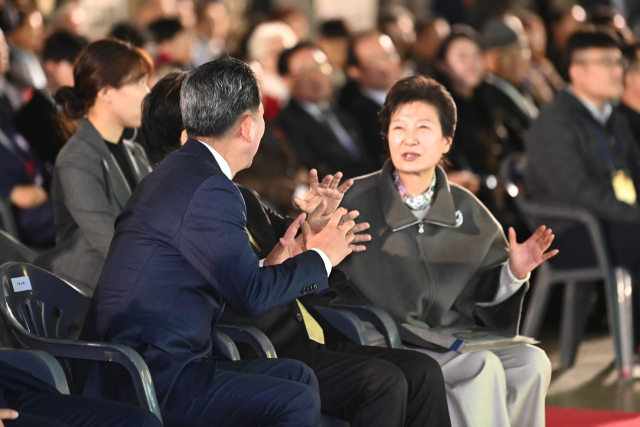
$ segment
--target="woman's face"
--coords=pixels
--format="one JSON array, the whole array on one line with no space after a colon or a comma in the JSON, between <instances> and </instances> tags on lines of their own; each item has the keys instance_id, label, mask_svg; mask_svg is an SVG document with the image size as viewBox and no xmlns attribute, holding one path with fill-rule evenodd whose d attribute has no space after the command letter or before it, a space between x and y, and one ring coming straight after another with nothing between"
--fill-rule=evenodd
<instances>
[{"instance_id":1,"label":"woman's face","mask_svg":"<svg viewBox=\"0 0 640 427\"><path fill-rule=\"evenodd\" d=\"M399 172L410 173L421 173L434 170L443 155L449 151L451 143L451 138L443 136L441 126L436 108L432 105L421 101L417 101L400 105L392 115L388 134L389 148L392 162Z\"/></svg>"},{"instance_id":2,"label":"woman's face","mask_svg":"<svg viewBox=\"0 0 640 427\"><path fill-rule=\"evenodd\" d=\"M141 123L142 110L141 105L144 97L149 93L148 80L148 76L145 76L139 80L124 85L117 89L111 88L110 101L110 105L113 113L123 127L139 127Z\"/></svg>"},{"instance_id":3,"label":"woman's face","mask_svg":"<svg viewBox=\"0 0 640 427\"><path fill-rule=\"evenodd\" d=\"M445 56L445 62L451 79L465 88L474 89L483 81L485 71L482 52L479 46L474 42L467 38L462 37L454 40L450 43Z\"/></svg>"}]
</instances>

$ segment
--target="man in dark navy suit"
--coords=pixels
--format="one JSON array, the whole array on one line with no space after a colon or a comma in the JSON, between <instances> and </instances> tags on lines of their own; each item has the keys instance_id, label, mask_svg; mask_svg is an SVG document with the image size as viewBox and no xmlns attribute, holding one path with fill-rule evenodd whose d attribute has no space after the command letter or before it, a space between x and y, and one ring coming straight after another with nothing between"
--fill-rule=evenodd
<instances>
[{"instance_id":1,"label":"man in dark navy suit","mask_svg":"<svg viewBox=\"0 0 640 427\"><path fill-rule=\"evenodd\" d=\"M151 371L165 426L208 426L212 425L247 426L317 426L320 408L317 382L311 370L299 361L274 359L252 360L233 362L222 359L214 329L226 303L241 313L253 315L327 287L327 277L333 267L351 252L353 220L338 224L345 210L340 209L333 213L322 230L314 232L302 215L295 220L262 265L253 251L246 228L245 204L239 191L231 180L235 173L250 166L264 131L263 111L257 81L251 69L244 62L231 58L224 58L200 66L186 77L181 90L180 103L186 132L190 138L181 149L169 155L136 189L116 222L115 234L81 334L81 339L119 343L132 347L142 355ZM110 364L93 366L86 381L85 394L120 399L135 399L123 375ZM306 251L293 239L300 226Z\"/></svg>"}]
</instances>

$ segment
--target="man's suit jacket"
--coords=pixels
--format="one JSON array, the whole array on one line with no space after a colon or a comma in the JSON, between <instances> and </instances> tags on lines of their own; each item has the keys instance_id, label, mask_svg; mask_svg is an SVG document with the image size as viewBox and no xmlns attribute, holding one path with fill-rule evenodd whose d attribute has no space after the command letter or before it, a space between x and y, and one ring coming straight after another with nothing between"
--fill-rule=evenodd
<instances>
[{"instance_id":1,"label":"man's suit jacket","mask_svg":"<svg viewBox=\"0 0 640 427\"><path fill-rule=\"evenodd\" d=\"M255 315L308 293L328 288L326 269L319 253L310 250L279 265L260 268L258 256L254 255L246 229L245 205L237 187L224 175L212 154L201 142L191 139L181 149L172 153L138 186L116 222L116 231L81 334L81 339L125 344L139 352L151 370L161 409L169 397L171 403L189 400L210 386L216 371L216 363L200 363L220 356L218 341L213 332L226 303L244 315ZM132 390L121 386L122 376L116 375L110 367L93 367L84 394L121 399L132 394Z\"/></svg>"},{"instance_id":2,"label":"man's suit jacket","mask_svg":"<svg viewBox=\"0 0 640 427\"><path fill-rule=\"evenodd\" d=\"M80 122L76 132L65 145L56 159L52 188L56 234L56 247L36 260L36 265L46 269L91 293L96 285L114 233L114 221L125 205L131 194L131 190L121 170L102 137L88 120L84 119ZM139 144L123 140L127 149L129 165L137 183L152 170L143 149Z\"/></svg>"},{"instance_id":3,"label":"man's suit jacket","mask_svg":"<svg viewBox=\"0 0 640 427\"><path fill-rule=\"evenodd\" d=\"M256 316L248 316L240 314L232 308L227 306L220 321L221 324L256 327L266 334L274 346L278 357L290 358L304 362L313 369L314 361L311 349L320 345L310 340L298 305L295 300L285 304L280 305ZM293 218L284 218L262 203L258 195L252 190L243 186L238 186L245 202L247 211L247 228L260 248L252 245L254 251L260 259L264 259L278 242L279 238L283 236L289 226L293 222ZM331 298L312 294L299 299L307 310L322 327L326 342L353 342L334 327L315 309L314 305L329 306ZM237 345L243 358L251 354L251 350L241 345Z\"/></svg>"},{"instance_id":4,"label":"man's suit jacket","mask_svg":"<svg viewBox=\"0 0 640 427\"><path fill-rule=\"evenodd\" d=\"M343 128L347 131L358 148L361 158L361 162L355 162L348 152L328 126L320 123L302 108L299 103L291 99L286 107L277 118L278 125L284 132L289 143L295 151L301 163L310 168L317 168L320 175L332 174L339 171L343 172L345 179L372 172L376 169L376 165L363 145L359 127L349 115L339 110L334 111Z\"/></svg>"},{"instance_id":5,"label":"man's suit jacket","mask_svg":"<svg viewBox=\"0 0 640 427\"><path fill-rule=\"evenodd\" d=\"M381 134L381 126L379 113L382 108L378 103L358 91L349 106L348 111L355 119L362 131L364 145L368 151L371 158L375 160L378 169L382 167L383 161L382 159L387 155L387 151L385 147L386 143Z\"/></svg>"}]
</instances>

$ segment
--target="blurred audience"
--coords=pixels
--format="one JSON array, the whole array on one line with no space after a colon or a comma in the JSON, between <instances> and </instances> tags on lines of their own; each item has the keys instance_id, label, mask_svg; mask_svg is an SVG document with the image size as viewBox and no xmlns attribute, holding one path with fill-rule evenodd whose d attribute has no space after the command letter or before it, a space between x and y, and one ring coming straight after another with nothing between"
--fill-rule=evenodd
<instances>
[{"instance_id":1,"label":"blurred audience","mask_svg":"<svg viewBox=\"0 0 640 427\"><path fill-rule=\"evenodd\" d=\"M66 139L56 119L57 113L53 96L58 89L63 86L73 86L73 62L81 50L88 42L83 37L61 31L53 34L46 40L42 56L42 60L47 82L46 88L33 91L32 98L15 115L14 123L17 130L25 136L35 154L39 156L48 166L52 170L56 158Z\"/></svg>"},{"instance_id":2,"label":"blurred audience","mask_svg":"<svg viewBox=\"0 0 640 427\"><path fill-rule=\"evenodd\" d=\"M577 31L586 23L587 15L583 7L578 5L574 5L559 12L555 13L552 17L550 25L550 33L552 36L549 41L548 54L549 58L565 80L568 78L565 64L563 54L566 48L567 42L570 36Z\"/></svg>"},{"instance_id":3,"label":"blurred audience","mask_svg":"<svg viewBox=\"0 0 640 427\"><path fill-rule=\"evenodd\" d=\"M258 77L265 113L265 120L269 121L274 119L286 104L289 98L289 90L282 77L278 72L278 59L283 51L292 47L297 43L298 39L291 27L282 22L266 22L257 26L250 35L247 44L247 61Z\"/></svg>"},{"instance_id":4,"label":"blurred audience","mask_svg":"<svg viewBox=\"0 0 640 427\"><path fill-rule=\"evenodd\" d=\"M12 77L16 82L21 84L26 87L32 87L36 89L43 89L47 83L46 77L37 55L42 51L44 36L43 18L40 12L36 10L32 10L26 13L21 13L18 25L7 33L7 40L10 46L11 66L10 72Z\"/></svg>"},{"instance_id":5,"label":"blurred audience","mask_svg":"<svg viewBox=\"0 0 640 427\"><path fill-rule=\"evenodd\" d=\"M356 120L362 131L364 145L368 151L371 158L377 161L377 167L382 167L383 157L387 154L381 133L380 123L378 114L384 104L387 92L401 75L400 57L390 38L386 35L374 30L354 37L349 47L348 56L348 75L358 85L358 90L354 94L348 93L347 110Z\"/></svg>"},{"instance_id":6,"label":"blurred audience","mask_svg":"<svg viewBox=\"0 0 640 427\"><path fill-rule=\"evenodd\" d=\"M424 23L419 23L416 29L417 37L415 42L412 47L411 58L414 62L416 72L428 76L435 76L436 71L435 67L436 57L442 43L451 34L451 27L445 19L438 17Z\"/></svg>"},{"instance_id":7,"label":"blurred audience","mask_svg":"<svg viewBox=\"0 0 640 427\"><path fill-rule=\"evenodd\" d=\"M408 58L411 48L416 41L415 23L415 19L412 13L406 8L397 4L391 4L380 8L378 19L378 28L382 33L386 34L391 38L399 53L403 64L409 71L413 71L413 64L404 64Z\"/></svg>"},{"instance_id":8,"label":"blurred audience","mask_svg":"<svg viewBox=\"0 0 640 427\"><path fill-rule=\"evenodd\" d=\"M548 43L546 29L544 22L539 16L532 12L524 10L518 13L518 16L521 21L528 40L531 51L531 65L527 77L529 88L529 92L532 96L537 106L541 107L551 101L557 92L564 88L565 82L546 55L547 43Z\"/></svg>"},{"instance_id":9,"label":"blurred audience","mask_svg":"<svg viewBox=\"0 0 640 427\"><path fill-rule=\"evenodd\" d=\"M319 34L316 41L318 46L327 56L328 61L332 68L331 80L336 95L347 82L346 74L345 67L346 69L350 34L346 22L341 19L334 19L323 22L319 27Z\"/></svg>"},{"instance_id":10,"label":"blurred audience","mask_svg":"<svg viewBox=\"0 0 640 427\"><path fill-rule=\"evenodd\" d=\"M166 64L172 64L186 70L192 68L193 64L191 62L194 43L192 37L177 18L164 18L150 24L148 28L154 39L157 44L157 55L155 61L155 68L159 68Z\"/></svg>"},{"instance_id":11,"label":"blurred audience","mask_svg":"<svg viewBox=\"0 0 640 427\"><path fill-rule=\"evenodd\" d=\"M141 103L148 91L147 80L153 70L151 60L144 51L120 41L104 39L92 43L85 48L74 63L74 85L60 87L55 95L56 102L60 104L66 120L77 121L77 130L65 145L56 159L52 188L55 212L56 248L37 258L36 264L82 288L91 294L96 285L113 236L115 219L142 178L151 171L146 155L140 145L122 139L123 129L139 127L141 123Z\"/></svg>"},{"instance_id":12,"label":"blurred audience","mask_svg":"<svg viewBox=\"0 0 640 427\"><path fill-rule=\"evenodd\" d=\"M86 36L88 31L87 13L84 8L82 0L61 0L51 16L49 17L48 24L53 31L66 31L81 36Z\"/></svg>"},{"instance_id":13,"label":"blurred audience","mask_svg":"<svg viewBox=\"0 0 640 427\"><path fill-rule=\"evenodd\" d=\"M315 45L308 43L301 43L283 52L278 63L278 68L291 92L291 99L277 118L278 124L285 134L287 140L294 149L300 162L308 168L316 168L320 175L332 174L339 171L344 171L344 177L349 178L376 170L376 164L363 142L361 132L355 121L343 111L332 107L329 101L332 91L330 76L331 68L324 53Z\"/></svg>"},{"instance_id":14,"label":"blurred audience","mask_svg":"<svg viewBox=\"0 0 640 427\"><path fill-rule=\"evenodd\" d=\"M53 245L55 236L55 230L53 226L53 208L47 189L50 183L50 176L40 159L34 154L26 140L18 132L12 124L14 111L12 104L7 96L7 90L13 86L4 78L9 69L9 49L3 34L0 30L0 85L3 89L0 100L0 196L11 203L21 241L27 245L41 247L49 247Z\"/></svg>"},{"instance_id":15,"label":"blurred audience","mask_svg":"<svg viewBox=\"0 0 640 427\"><path fill-rule=\"evenodd\" d=\"M178 16L177 5L177 0L141 0L137 5L134 17L138 25L144 28L148 26L152 23L165 18L175 18Z\"/></svg>"},{"instance_id":16,"label":"blurred audience","mask_svg":"<svg viewBox=\"0 0 640 427\"><path fill-rule=\"evenodd\" d=\"M635 43L628 48L628 67L625 73L624 80L624 90L620 99L619 110L622 115L626 117L631 128L636 142L640 148L640 43Z\"/></svg>"},{"instance_id":17,"label":"blurred audience","mask_svg":"<svg viewBox=\"0 0 640 427\"><path fill-rule=\"evenodd\" d=\"M226 41L229 35L230 27L230 17L226 6L221 0L208 0L206 1L201 1L196 5L197 27L197 40L194 47L193 54L193 63L195 67L218 58L227 53L227 46Z\"/></svg>"},{"instance_id":18,"label":"blurred audience","mask_svg":"<svg viewBox=\"0 0 640 427\"><path fill-rule=\"evenodd\" d=\"M531 65L531 52L528 41L521 22L518 18L512 15L505 15L489 20L483 30L483 36L486 49L484 54L485 64L488 73L486 79L488 84L483 86L483 97L488 107L494 123L499 123L500 131L506 133L505 143L501 147L495 146L495 155L504 155L511 151L523 151L523 141L527 131L538 114L538 109L528 93L523 92L522 88Z\"/></svg>"},{"instance_id":19,"label":"blurred audience","mask_svg":"<svg viewBox=\"0 0 640 427\"><path fill-rule=\"evenodd\" d=\"M149 50L148 44L150 43L152 35L145 29L141 28L136 25L128 23L118 23L113 27L109 33L109 37L113 37L119 40L130 43L134 46L148 50Z\"/></svg>"},{"instance_id":20,"label":"blurred audience","mask_svg":"<svg viewBox=\"0 0 640 427\"><path fill-rule=\"evenodd\" d=\"M566 56L570 85L549 104L535 123L527 140L528 167L525 176L525 182L529 197L534 200L580 207L588 210L601 221L613 265L626 267L631 273L636 290L640 271L640 210L637 203L637 190L640 184L640 152L627 122L612 104L622 93L624 59L615 35L602 30L582 30L573 34L568 40ZM565 223L551 224L557 236L553 246L560 249L560 255L553 262L559 267L596 265L596 260L586 229ZM639 311L634 309L636 344L640 342ZM636 299L640 292L632 292Z\"/></svg>"},{"instance_id":21,"label":"blurred audience","mask_svg":"<svg viewBox=\"0 0 640 427\"><path fill-rule=\"evenodd\" d=\"M298 41L306 41L309 39L310 25L307 15L301 8L294 6L286 6L276 10L271 14L272 20L282 22L288 25L292 29L296 36Z\"/></svg>"}]
</instances>

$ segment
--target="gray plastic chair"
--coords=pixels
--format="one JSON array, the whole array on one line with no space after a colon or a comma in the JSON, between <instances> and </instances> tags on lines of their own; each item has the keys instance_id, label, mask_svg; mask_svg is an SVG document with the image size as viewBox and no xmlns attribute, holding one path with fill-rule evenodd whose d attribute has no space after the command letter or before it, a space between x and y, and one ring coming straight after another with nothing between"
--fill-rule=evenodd
<instances>
[{"instance_id":1,"label":"gray plastic chair","mask_svg":"<svg viewBox=\"0 0 640 427\"><path fill-rule=\"evenodd\" d=\"M356 343L363 345L369 345L370 343L365 331L365 328L361 320L354 314L350 311L339 309L319 307L314 308L329 322L336 328Z\"/></svg>"},{"instance_id":2,"label":"gray plastic chair","mask_svg":"<svg viewBox=\"0 0 640 427\"><path fill-rule=\"evenodd\" d=\"M8 200L0 197L0 218L5 231L10 235L16 239L19 239L19 234L17 224L13 210L12 203Z\"/></svg>"},{"instance_id":3,"label":"gray plastic chair","mask_svg":"<svg viewBox=\"0 0 640 427\"><path fill-rule=\"evenodd\" d=\"M15 237L4 231L0 230L0 265L1 265L7 262L23 262L32 263L40 253L28 247L16 239Z\"/></svg>"},{"instance_id":4,"label":"gray plastic chair","mask_svg":"<svg viewBox=\"0 0 640 427\"><path fill-rule=\"evenodd\" d=\"M526 156L519 153L512 153L503 160L500 172L508 193L513 197L517 207L523 215L528 226L533 230L550 220L568 222L581 225L587 229L597 260L597 266L568 269L556 269L548 262L543 263L538 269L529 305L521 332L524 336L537 337L545 314L551 286L558 284L565 284L560 336L561 346L561 368L565 369L573 366L579 345L585 328L588 304L595 282L603 281L609 318L616 356L616 366L621 380L627 380L631 378L633 363L633 329L631 299L631 277L628 271L621 267L612 267L600 221L588 211L578 207L529 201L524 198L522 188L518 186L518 179L526 166Z\"/></svg>"},{"instance_id":5,"label":"gray plastic chair","mask_svg":"<svg viewBox=\"0 0 640 427\"><path fill-rule=\"evenodd\" d=\"M0 361L6 363L24 371L54 387L62 394L69 394L69 390L64 371L59 362L52 356L44 351L34 350L25 350L0 348Z\"/></svg>"},{"instance_id":6,"label":"gray plastic chair","mask_svg":"<svg viewBox=\"0 0 640 427\"><path fill-rule=\"evenodd\" d=\"M13 332L23 347L33 349L42 350L56 357L118 363L126 368L132 377L140 406L149 410L162 419L149 370L141 356L132 349L120 344L84 342L69 340L69 330L83 322L89 305L89 297L78 288L41 268L29 264L13 262L0 265L0 279L3 290L0 294L0 309L13 328Z\"/></svg>"}]
</instances>

